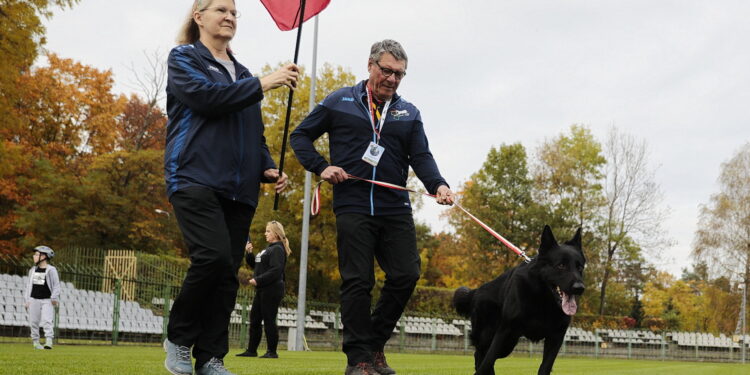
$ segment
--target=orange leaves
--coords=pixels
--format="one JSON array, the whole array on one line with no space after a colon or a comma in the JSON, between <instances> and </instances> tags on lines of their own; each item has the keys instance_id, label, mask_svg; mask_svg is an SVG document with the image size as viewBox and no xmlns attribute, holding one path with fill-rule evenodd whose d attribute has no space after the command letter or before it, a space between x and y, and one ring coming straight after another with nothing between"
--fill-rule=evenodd
<instances>
[{"instance_id":1,"label":"orange leaves","mask_svg":"<svg viewBox=\"0 0 750 375\"><path fill-rule=\"evenodd\" d=\"M160 108L145 102L135 95L132 95L124 106L124 111L118 120L119 122L119 137L118 141L120 148L128 150L155 149L163 149L165 141L166 127L167 118Z\"/></svg>"},{"instance_id":2,"label":"orange leaves","mask_svg":"<svg viewBox=\"0 0 750 375\"><path fill-rule=\"evenodd\" d=\"M114 150L117 138L117 118L122 112L126 101L124 97L111 94L113 80L110 71L102 71L50 54L48 58L49 66L37 68L21 76L18 84L21 94L19 101L16 105L18 116L23 119L23 126L17 137L22 144L41 150L45 156L57 164L64 159L79 156L102 154Z\"/></svg>"}]
</instances>

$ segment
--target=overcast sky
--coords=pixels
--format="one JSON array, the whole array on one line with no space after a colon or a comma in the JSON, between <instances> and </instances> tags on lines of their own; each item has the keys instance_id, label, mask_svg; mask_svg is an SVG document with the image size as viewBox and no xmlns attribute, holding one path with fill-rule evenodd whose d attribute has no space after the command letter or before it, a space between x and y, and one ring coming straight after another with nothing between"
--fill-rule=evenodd
<instances>
[{"instance_id":1,"label":"overcast sky","mask_svg":"<svg viewBox=\"0 0 750 375\"><path fill-rule=\"evenodd\" d=\"M682 268L691 265L690 252L700 208L718 189L717 178L722 164L750 139L750 21L750 1L710 1L538 1L334 0L320 16L318 63L326 62L350 68L358 79L365 79L368 50L373 41L391 38L403 43L409 57L408 74L399 88L400 94L420 108L432 149L444 177L455 188L480 168L491 146L521 142L530 154L545 140L567 132L571 124L585 124L602 143L611 125L647 141L651 152L650 161L672 214L664 224L677 244L666 251L657 266L678 276ZM160 50L164 55L173 47L178 28L193 1L140 0L122 1L83 0L71 10L57 11L47 23L47 50L100 69L112 69L118 92L134 92L129 65L145 66L144 51ZM238 59L252 71L293 58L296 31L280 32L258 0L236 2L242 16L232 45ZM437 230L447 229L445 220L437 218L442 209L428 201L417 215ZM304 25L300 64L311 67L313 21Z\"/></svg>"}]
</instances>

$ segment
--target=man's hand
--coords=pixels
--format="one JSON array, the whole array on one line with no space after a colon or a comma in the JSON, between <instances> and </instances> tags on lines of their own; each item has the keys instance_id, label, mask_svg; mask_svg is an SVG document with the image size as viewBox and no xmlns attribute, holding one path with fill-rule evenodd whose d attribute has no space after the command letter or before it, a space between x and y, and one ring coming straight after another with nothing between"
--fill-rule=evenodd
<instances>
[{"instance_id":1,"label":"man's hand","mask_svg":"<svg viewBox=\"0 0 750 375\"><path fill-rule=\"evenodd\" d=\"M247 254L252 254L253 250L253 246L251 242L248 241L245 246L245 250Z\"/></svg>"},{"instance_id":2,"label":"man's hand","mask_svg":"<svg viewBox=\"0 0 750 375\"><path fill-rule=\"evenodd\" d=\"M344 181L348 179L348 175L345 170L339 167L335 166L329 166L320 174L321 178L328 182L332 184L336 184Z\"/></svg>"},{"instance_id":3,"label":"man's hand","mask_svg":"<svg viewBox=\"0 0 750 375\"><path fill-rule=\"evenodd\" d=\"M254 279L250 279L249 283L254 286L257 286L257 283L255 279L253 278Z\"/></svg>"},{"instance_id":4,"label":"man's hand","mask_svg":"<svg viewBox=\"0 0 750 375\"><path fill-rule=\"evenodd\" d=\"M55 300L52 300L51 302L52 306L57 307L59 304L59 302Z\"/></svg>"},{"instance_id":5,"label":"man's hand","mask_svg":"<svg viewBox=\"0 0 750 375\"><path fill-rule=\"evenodd\" d=\"M293 90L296 88L297 80L299 75L298 68L295 64L289 64L276 71L259 79L260 80L263 92L283 86L286 86Z\"/></svg>"},{"instance_id":6,"label":"man's hand","mask_svg":"<svg viewBox=\"0 0 750 375\"><path fill-rule=\"evenodd\" d=\"M282 173L282 177L279 177L279 173L278 169L268 169L264 171L264 177L269 180L276 182L275 189L276 192L279 193L287 187L288 177L286 173Z\"/></svg>"},{"instance_id":7,"label":"man's hand","mask_svg":"<svg viewBox=\"0 0 750 375\"><path fill-rule=\"evenodd\" d=\"M455 198L454 194L449 187L445 185L441 185L438 189L436 195L436 200L438 204L445 205L453 205Z\"/></svg>"}]
</instances>

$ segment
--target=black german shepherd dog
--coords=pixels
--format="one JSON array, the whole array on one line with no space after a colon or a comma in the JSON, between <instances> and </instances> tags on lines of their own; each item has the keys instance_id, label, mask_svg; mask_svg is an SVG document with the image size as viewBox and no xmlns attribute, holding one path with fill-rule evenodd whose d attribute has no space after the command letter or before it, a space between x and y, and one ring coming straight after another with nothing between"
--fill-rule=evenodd
<instances>
[{"instance_id":1,"label":"black german shepherd dog","mask_svg":"<svg viewBox=\"0 0 750 375\"><path fill-rule=\"evenodd\" d=\"M576 297L584 292L583 274L585 259L581 246L581 229L579 228L573 238L563 244L558 244L549 226L544 227L538 254L531 262L516 266L495 279L473 290L462 286L454 292L453 304L459 314L471 318L472 328L470 336L475 349L475 375L493 375L495 359L507 357L513 350L522 335L535 342L544 339L543 359L537 374L550 374L571 319L577 310Z\"/></svg>"}]
</instances>

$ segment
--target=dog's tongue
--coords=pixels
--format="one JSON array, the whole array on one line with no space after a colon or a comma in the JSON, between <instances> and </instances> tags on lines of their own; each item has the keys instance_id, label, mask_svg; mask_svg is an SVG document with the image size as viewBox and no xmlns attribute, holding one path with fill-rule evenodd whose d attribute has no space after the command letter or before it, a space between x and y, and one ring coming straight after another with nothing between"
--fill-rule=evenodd
<instances>
[{"instance_id":1,"label":"dog's tongue","mask_svg":"<svg viewBox=\"0 0 750 375\"><path fill-rule=\"evenodd\" d=\"M572 316L577 312L577 306L574 294L571 297L564 292L561 292L562 296L562 300L561 304L563 312L567 315Z\"/></svg>"}]
</instances>

